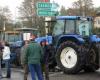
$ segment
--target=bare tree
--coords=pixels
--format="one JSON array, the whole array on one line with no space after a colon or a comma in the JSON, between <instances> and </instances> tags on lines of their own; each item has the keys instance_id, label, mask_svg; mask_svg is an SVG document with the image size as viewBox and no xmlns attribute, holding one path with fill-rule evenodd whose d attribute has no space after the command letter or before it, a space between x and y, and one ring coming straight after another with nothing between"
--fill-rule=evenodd
<instances>
[{"instance_id":1,"label":"bare tree","mask_svg":"<svg viewBox=\"0 0 100 80\"><path fill-rule=\"evenodd\" d=\"M3 30L5 26L6 29L9 29L8 23L9 24L11 20L11 15L10 11L8 7L0 7L0 30Z\"/></svg>"},{"instance_id":2,"label":"bare tree","mask_svg":"<svg viewBox=\"0 0 100 80\"><path fill-rule=\"evenodd\" d=\"M43 17L39 17L37 14L37 11L36 6L37 2L42 1L40 0L24 0L24 1L20 7L19 8L19 12L21 17L20 17L23 21L24 24L22 24L28 26L26 27L31 27L38 28L42 35L43 34L45 33L44 29L45 31L44 27L45 29L44 24L44 18ZM24 23L27 22L27 24ZM41 29L41 27L42 27L42 28Z\"/></svg>"},{"instance_id":3,"label":"bare tree","mask_svg":"<svg viewBox=\"0 0 100 80\"><path fill-rule=\"evenodd\" d=\"M74 14L75 15L88 16L94 16L95 12L93 5L93 1L91 0L80 0L73 2L72 8L69 8L67 11L68 14L72 14L73 15Z\"/></svg>"},{"instance_id":4,"label":"bare tree","mask_svg":"<svg viewBox=\"0 0 100 80\"><path fill-rule=\"evenodd\" d=\"M64 6L62 6L60 11L60 15L63 16L67 15L67 11Z\"/></svg>"},{"instance_id":5,"label":"bare tree","mask_svg":"<svg viewBox=\"0 0 100 80\"><path fill-rule=\"evenodd\" d=\"M21 16L22 19L26 19L28 22L29 20L30 26L36 26L37 15L36 14L36 3L41 0L24 0L24 1L21 6L20 8L19 6L19 12Z\"/></svg>"}]
</instances>

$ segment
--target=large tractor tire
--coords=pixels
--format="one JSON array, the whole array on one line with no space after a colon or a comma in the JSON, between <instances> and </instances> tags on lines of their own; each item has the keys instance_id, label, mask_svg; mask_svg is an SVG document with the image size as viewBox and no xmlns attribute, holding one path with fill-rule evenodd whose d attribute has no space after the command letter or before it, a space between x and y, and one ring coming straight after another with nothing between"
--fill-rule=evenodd
<instances>
[{"instance_id":1,"label":"large tractor tire","mask_svg":"<svg viewBox=\"0 0 100 80\"><path fill-rule=\"evenodd\" d=\"M99 57L98 49L96 47L92 47L89 52L88 54L90 55L87 56L88 58L87 57L88 61L88 65L85 66L84 69L85 72L95 72L98 68L99 70L99 61L98 63L99 59L98 61Z\"/></svg>"},{"instance_id":2,"label":"large tractor tire","mask_svg":"<svg viewBox=\"0 0 100 80\"><path fill-rule=\"evenodd\" d=\"M84 66L85 54L84 54L82 49L81 46L79 46L73 42L67 41L63 43L62 43L57 51L56 57L57 63L61 70L66 73L69 74L75 74L82 70L83 66Z\"/></svg>"}]
</instances>

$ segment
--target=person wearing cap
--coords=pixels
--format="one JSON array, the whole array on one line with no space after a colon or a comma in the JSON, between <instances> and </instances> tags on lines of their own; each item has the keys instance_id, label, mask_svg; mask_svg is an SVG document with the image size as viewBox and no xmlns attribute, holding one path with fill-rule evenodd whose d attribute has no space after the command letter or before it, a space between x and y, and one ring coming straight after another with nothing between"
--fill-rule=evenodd
<instances>
[{"instance_id":1,"label":"person wearing cap","mask_svg":"<svg viewBox=\"0 0 100 80\"><path fill-rule=\"evenodd\" d=\"M31 41L27 47L26 49L25 58L25 63L28 64L29 69L31 74L32 80L35 80L36 78L36 74L38 78L38 80L43 80L43 76L41 68L41 63L40 63L43 55L43 51L41 45L40 47L40 43L39 45L36 41L35 43L35 37L36 39L35 35L34 38L32 35Z\"/></svg>"}]
</instances>

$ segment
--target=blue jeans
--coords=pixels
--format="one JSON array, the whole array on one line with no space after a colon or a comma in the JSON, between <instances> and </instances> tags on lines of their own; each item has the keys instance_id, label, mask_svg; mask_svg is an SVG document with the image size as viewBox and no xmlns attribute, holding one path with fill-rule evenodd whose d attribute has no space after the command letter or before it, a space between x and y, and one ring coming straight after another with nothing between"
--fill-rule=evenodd
<instances>
[{"instance_id":1,"label":"blue jeans","mask_svg":"<svg viewBox=\"0 0 100 80\"><path fill-rule=\"evenodd\" d=\"M43 76L41 68L41 65L39 64L28 64L29 68L29 69L31 73L32 80L36 80L35 76L36 78L35 73L37 75L38 79L39 80L43 80Z\"/></svg>"},{"instance_id":2,"label":"blue jeans","mask_svg":"<svg viewBox=\"0 0 100 80\"><path fill-rule=\"evenodd\" d=\"M5 69L6 67L7 72L6 76L9 77L11 77L11 73L10 64L10 60L8 58L7 60L3 60L3 61L5 65Z\"/></svg>"}]
</instances>

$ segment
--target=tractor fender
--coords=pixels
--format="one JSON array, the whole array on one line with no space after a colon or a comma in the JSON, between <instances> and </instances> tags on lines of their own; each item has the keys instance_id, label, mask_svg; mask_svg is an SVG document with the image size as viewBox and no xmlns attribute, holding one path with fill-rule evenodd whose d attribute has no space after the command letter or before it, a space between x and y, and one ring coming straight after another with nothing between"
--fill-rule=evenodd
<instances>
[{"instance_id":1,"label":"tractor fender","mask_svg":"<svg viewBox=\"0 0 100 80\"><path fill-rule=\"evenodd\" d=\"M83 38L79 35L63 35L59 37L57 43L56 47L57 47L62 43L66 41L72 41L78 44L83 44L85 42Z\"/></svg>"},{"instance_id":2,"label":"tractor fender","mask_svg":"<svg viewBox=\"0 0 100 80\"><path fill-rule=\"evenodd\" d=\"M91 35L90 38L91 43L92 42L96 42L96 43L100 42L100 38L96 35Z\"/></svg>"}]
</instances>

